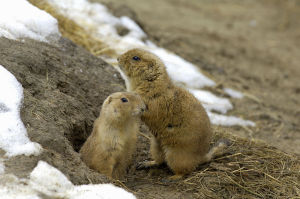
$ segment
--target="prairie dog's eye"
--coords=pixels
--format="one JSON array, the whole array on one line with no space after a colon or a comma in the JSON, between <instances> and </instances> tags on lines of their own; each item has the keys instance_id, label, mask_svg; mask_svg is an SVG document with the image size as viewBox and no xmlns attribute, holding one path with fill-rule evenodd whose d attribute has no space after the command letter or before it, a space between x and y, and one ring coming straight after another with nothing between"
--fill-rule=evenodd
<instances>
[{"instance_id":1,"label":"prairie dog's eye","mask_svg":"<svg viewBox=\"0 0 300 199\"><path fill-rule=\"evenodd\" d=\"M128 102L128 99L126 98L121 98L121 100L123 103Z\"/></svg>"},{"instance_id":2,"label":"prairie dog's eye","mask_svg":"<svg viewBox=\"0 0 300 199\"><path fill-rule=\"evenodd\" d=\"M137 56L135 56L131 58L134 59L132 60L138 61L141 59Z\"/></svg>"}]
</instances>

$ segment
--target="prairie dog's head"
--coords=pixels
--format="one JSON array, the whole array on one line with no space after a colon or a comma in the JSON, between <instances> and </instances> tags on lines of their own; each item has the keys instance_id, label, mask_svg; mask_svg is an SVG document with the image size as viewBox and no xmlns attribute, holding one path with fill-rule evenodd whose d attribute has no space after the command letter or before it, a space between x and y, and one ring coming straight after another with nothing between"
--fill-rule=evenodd
<instances>
[{"instance_id":1,"label":"prairie dog's head","mask_svg":"<svg viewBox=\"0 0 300 199\"><path fill-rule=\"evenodd\" d=\"M129 119L132 118L140 117L143 112L145 111L146 107L142 99L138 94L131 92L116 92L118 93L114 93L107 97L102 106L101 115L105 113L105 117L108 117L113 120L116 119L120 121L124 121Z\"/></svg>"},{"instance_id":2,"label":"prairie dog's head","mask_svg":"<svg viewBox=\"0 0 300 199\"><path fill-rule=\"evenodd\" d=\"M157 56L152 53L145 50L136 48L128 51L120 56L118 59L120 68L130 80L134 79L135 80L149 81L150 82L154 81L160 78L165 78L166 74L167 74L166 71L165 67L163 63Z\"/></svg>"}]
</instances>

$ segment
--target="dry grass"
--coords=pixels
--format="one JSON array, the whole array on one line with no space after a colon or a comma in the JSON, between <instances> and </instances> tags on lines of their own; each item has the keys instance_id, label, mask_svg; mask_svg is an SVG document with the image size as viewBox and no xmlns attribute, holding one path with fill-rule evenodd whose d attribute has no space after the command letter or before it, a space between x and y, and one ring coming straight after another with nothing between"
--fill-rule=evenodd
<instances>
[{"instance_id":1,"label":"dry grass","mask_svg":"<svg viewBox=\"0 0 300 199\"><path fill-rule=\"evenodd\" d=\"M225 153L226 155L218 158L209 164L207 168L199 172L195 172L178 185L183 190L188 190L201 198L286 198L300 198L300 160L298 156L289 154L282 152L275 148L258 141L253 141L228 134L216 131L215 141L224 137L230 140L232 144Z\"/></svg>"}]
</instances>

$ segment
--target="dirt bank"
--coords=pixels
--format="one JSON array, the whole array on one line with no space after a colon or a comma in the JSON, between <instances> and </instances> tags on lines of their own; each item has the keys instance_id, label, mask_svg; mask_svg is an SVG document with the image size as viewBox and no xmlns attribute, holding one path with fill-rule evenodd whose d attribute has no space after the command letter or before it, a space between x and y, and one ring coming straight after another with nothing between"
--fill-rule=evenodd
<instances>
[{"instance_id":1,"label":"dirt bank","mask_svg":"<svg viewBox=\"0 0 300 199\"><path fill-rule=\"evenodd\" d=\"M39 156L19 156L12 158L5 162L6 172L11 172L15 174L19 177L27 177L28 175L36 165L38 160L43 160L57 168L65 174L73 183L78 184L89 183L91 179L93 183L107 182L106 178L96 172L91 170L81 161L78 153L76 152L90 133L92 128L93 122L99 113L101 105L104 99L112 92L120 91L124 88L123 83L118 74L112 67L66 39L62 39L56 47L48 44L29 40L23 43L3 38L0 38L0 63L15 76L22 85L24 89L24 102L21 111L21 115L23 122L26 127L31 141L38 142L44 148L44 152Z\"/></svg>"}]
</instances>

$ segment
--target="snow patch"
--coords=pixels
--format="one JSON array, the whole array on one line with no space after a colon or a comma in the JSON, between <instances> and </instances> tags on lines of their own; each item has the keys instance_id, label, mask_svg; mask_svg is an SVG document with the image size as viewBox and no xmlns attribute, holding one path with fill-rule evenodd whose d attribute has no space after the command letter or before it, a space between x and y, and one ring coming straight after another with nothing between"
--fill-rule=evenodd
<instances>
[{"instance_id":1,"label":"snow patch","mask_svg":"<svg viewBox=\"0 0 300 199\"><path fill-rule=\"evenodd\" d=\"M244 120L240 118L233 116L227 116L214 113L207 111L209 112L207 112L211 122L216 125L229 126L239 125L240 126L255 126L255 123L251 121L247 120Z\"/></svg>"},{"instance_id":2,"label":"snow patch","mask_svg":"<svg viewBox=\"0 0 300 199\"><path fill-rule=\"evenodd\" d=\"M213 110L221 113L224 114L229 110L231 110L233 107L229 100L225 98L218 97L210 92L206 91L193 89L189 89L189 90L198 100L202 102L204 107L207 111L211 111Z\"/></svg>"},{"instance_id":3,"label":"snow patch","mask_svg":"<svg viewBox=\"0 0 300 199\"><path fill-rule=\"evenodd\" d=\"M196 66L180 57L162 48L157 47L152 44L153 47L148 49L149 50L153 53L160 57L166 66L168 74L170 75L171 79L184 85L189 88L199 88L197 89L207 86L214 86L215 82L202 74Z\"/></svg>"},{"instance_id":4,"label":"snow patch","mask_svg":"<svg viewBox=\"0 0 300 199\"><path fill-rule=\"evenodd\" d=\"M0 198L3 199L19 198L26 199L42 199L44 194L50 198L80 199L87 199L85 198L94 199L98 198L105 199L134 199L136 198L133 194L111 184L96 184L75 186L67 179L65 175L58 170L47 163L43 161L39 161L37 165L31 173L29 179L19 179L14 175L10 174L6 174L0 175Z\"/></svg>"},{"instance_id":5,"label":"snow patch","mask_svg":"<svg viewBox=\"0 0 300 199\"><path fill-rule=\"evenodd\" d=\"M233 89L227 88L225 88L223 89L225 93L229 95L230 97L234 98L238 98L239 99L243 98L243 94L240 92Z\"/></svg>"},{"instance_id":6,"label":"snow patch","mask_svg":"<svg viewBox=\"0 0 300 199\"><path fill-rule=\"evenodd\" d=\"M121 18L120 16L120 21L122 25L130 30L129 35L128 33L127 37L131 37L136 38L140 40L147 37L147 35L145 33L133 20L126 16L122 16Z\"/></svg>"},{"instance_id":7,"label":"snow patch","mask_svg":"<svg viewBox=\"0 0 300 199\"><path fill-rule=\"evenodd\" d=\"M89 198L94 199L98 198L105 199L134 199L136 198L133 194L126 191L111 184L99 184L97 185L87 185L75 186L74 190L69 191L70 198L75 199L84 199Z\"/></svg>"},{"instance_id":8,"label":"snow patch","mask_svg":"<svg viewBox=\"0 0 300 199\"><path fill-rule=\"evenodd\" d=\"M0 176L1 181L0 186L0 192L1 198L16 198L20 197L25 198L44 198L40 196L43 195L42 194L52 198L81 199L87 198L91 199L95 198L108 199L135 199L135 196L133 194L111 184L82 185L78 186L73 185L66 177L65 175L58 170L47 163L43 161L39 161L37 165L31 173L29 179L20 179L13 175L7 175Z\"/></svg>"},{"instance_id":9,"label":"snow patch","mask_svg":"<svg viewBox=\"0 0 300 199\"><path fill-rule=\"evenodd\" d=\"M58 170L47 163L40 160L38 164L30 174L30 185L37 191L45 194L49 196L59 197L63 198L65 195L66 190L73 188L73 184L69 181L65 175L64 175Z\"/></svg>"},{"instance_id":10,"label":"snow patch","mask_svg":"<svg viewBox=\"0 0 300 199\"><path fill-rule=\"evenodd\" d=\"M37 192L33 191L32 187L28 186L26 180L17 178L15 175L11 174L2 174L4 175L0 175L0 193L1 199L14 199L12 198L21 199L42 199Z\"/></svg>"},{"instance_id":11,"label":"snow patch","mask_svg":"<svg viewBox=\"0 0 300 199\"><path fill-rule=\"evenodd\" d=\"M47 13L35 7L25 0L12 0L6 1L2 0L0 3L0 37L4 37L15 40L20 39L29 38L45 42L57 41L60 37L60 35L57 24L57 20Z\"/></svg>"},{"instance_id":12,"label":"snow patch","mask_svg":"<svg viewBox=\"0 0 300 199\"><path fill-rule=\"evenodd\" d=\"M13 75L2 66L0 64L0 102L1 106L0 111L0 126L1 124L0 133L0 148L7 152L5 155L9 157L23 154L28 156L31 155L38 155L41 151L41 146L37 143L31 142L27 136L27 132L25 127L21 120L20 115L20 110L23 97L23 89L21 85Z\"/></svg>"}]
</instances>

